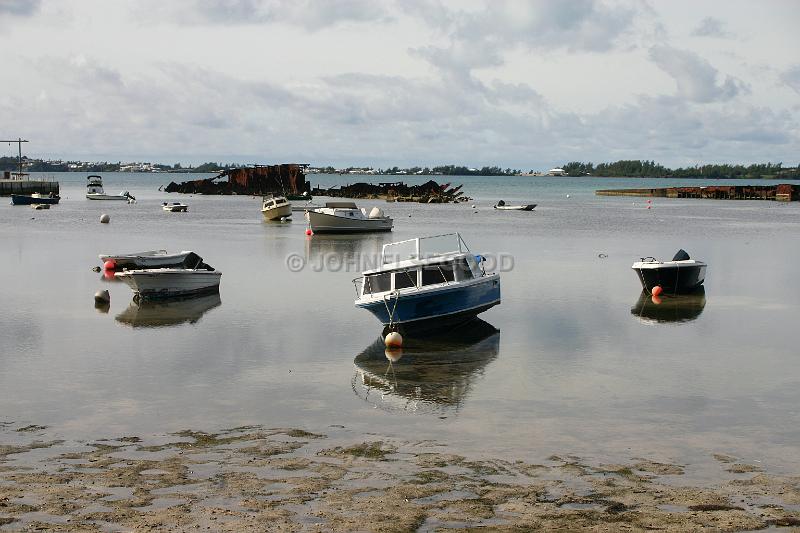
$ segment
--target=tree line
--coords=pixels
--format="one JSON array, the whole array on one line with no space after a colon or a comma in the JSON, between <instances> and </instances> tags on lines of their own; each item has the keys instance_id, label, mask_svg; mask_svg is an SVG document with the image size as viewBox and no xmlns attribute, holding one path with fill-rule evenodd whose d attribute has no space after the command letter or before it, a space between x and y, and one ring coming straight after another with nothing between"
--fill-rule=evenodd
<instances>
[{"instance_id":1,"label":"tree line","mask_svg":"<svg viewBox=\"0 0 800 533\"><path fill-rule=\"evenodd\" d=\"M768 179L772 178L787 179L800 179L800 167L788 167L784 168L782 163L760 163L748 165L713 164L701 165L671 169L652 161L642 160L621 160L611 163L601 163L596 165L592 163L572 162L564 164L561 168L570 176L623 177L682 178L729 179Z\"/></svg>"}]
</instances>

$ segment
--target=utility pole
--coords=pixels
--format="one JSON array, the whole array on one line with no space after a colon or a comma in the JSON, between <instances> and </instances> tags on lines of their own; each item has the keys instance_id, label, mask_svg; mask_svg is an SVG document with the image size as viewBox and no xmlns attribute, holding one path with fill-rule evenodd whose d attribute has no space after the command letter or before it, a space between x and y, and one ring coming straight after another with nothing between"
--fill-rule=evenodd
<instances>
[{"instance_id":1,"label":"utility pole","mask_svg":"<svg viewBox=\"0 0 800 533\"><path fill-rule=\"evenodd\" d=\"M19 178L21 179L23 172L21 149L22 143L26 143L30 141L24 140L20 138L16 140L0 140L0 142L17 143L18 145L18 154Z\"/></svg>"}]
</instances>

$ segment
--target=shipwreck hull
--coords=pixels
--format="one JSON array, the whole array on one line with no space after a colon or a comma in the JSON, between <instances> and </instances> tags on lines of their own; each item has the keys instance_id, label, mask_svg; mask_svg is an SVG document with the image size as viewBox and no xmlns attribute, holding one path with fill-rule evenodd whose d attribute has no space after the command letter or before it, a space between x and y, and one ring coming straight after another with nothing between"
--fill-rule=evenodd
<instances>
[{"instance_id":1,"label":"shipwreck hull","mask_svg":"<svg viewBox=\"0 0 800 533\"><path fill-rule=\"evenodd\" d=\"M227 170L213 177L199 180L193 180L180 183L171 182L164 190L171 193L222 195L230 194L253 195L282 194L282 195L310 193L310 185L306 180L304 172L305 165L297 164L281 164L238 168Z\"/></svg>"}]
</instances>

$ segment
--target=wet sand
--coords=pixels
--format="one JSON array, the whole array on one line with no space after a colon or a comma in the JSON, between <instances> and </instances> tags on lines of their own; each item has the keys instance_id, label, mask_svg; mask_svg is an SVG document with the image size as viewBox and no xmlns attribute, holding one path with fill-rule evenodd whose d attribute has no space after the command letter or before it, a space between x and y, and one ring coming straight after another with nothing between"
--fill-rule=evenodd
<instances>
[{"instance_id":1,"label":"wet sand","mask_svg":"<svg viewBox=\"0 0 800 533\"><path fill-rule=\"evenodd\" d=\"M166 435L128 436L74 443L53 438L46 427L3 424L0 448L0 530L73 531L400 531L480 528L495 531L591 529L601 531L689 530L741 531L775 527L800 527L800 478L774 474L720 452L709 458L717 467L716 482L697 482L690 466L631 457L625 464L602 464L581 457L553 455L539 464L488 457L465 457L445 443L396 440L374 435L350 434L340 426L313 433L302 429L243 427L212 433L188 430Z\"/></svg>"}]
</instances>

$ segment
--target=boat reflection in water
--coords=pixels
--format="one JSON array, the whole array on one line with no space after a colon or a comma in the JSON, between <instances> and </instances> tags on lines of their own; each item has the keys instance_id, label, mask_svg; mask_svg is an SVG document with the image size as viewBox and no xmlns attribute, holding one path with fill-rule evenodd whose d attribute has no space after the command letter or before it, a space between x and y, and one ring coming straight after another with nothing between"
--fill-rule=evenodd
<instances>
[{"instance_id":1,"label":"boat reflection in water","mask_svg":"<svg viewBox=\"0 0 800 533\"><path fill-rule=\"evenodd\" d=\"M382 339L378 339L355 358L356 371L352 381L352 387L356 395L369 403L388 411L407 411L439 414L457 411L468 394L473 381L481 375L486 365L498 356L500 331L484 321L476 319L446 332L422 338L405 337L403 349L387 350Z\"/></svg>"},{"instance_id":2,"label":"boat reflection in water","mask_svg":"<svg viewBox=\"0 0 800 533\"><path fill-rule=\"evenodd\" d=\"M157 301L134 299L125 310L115 317L117 321L135 328L142 327L162 327L173 326L188 323L195 324L206 312L222 304L219 293L215 293L203 296Z\"/></svg>"},{"instance_id":3,"label":"boat reflection in water","mask_svg":"<svg viewBox=\"0 0 800 533\"><path fill-rule=\"evenodd\" d=\"M631 309L631 314L638 318L644 323L650 324L671 322L676 323L688 322L697 319L702 312L706 304L705 291L704 287L700 287L690 294L676 295L663 295L659 297L652 296L643 291L635 304Z\"/></svg>"}]
</instances>

